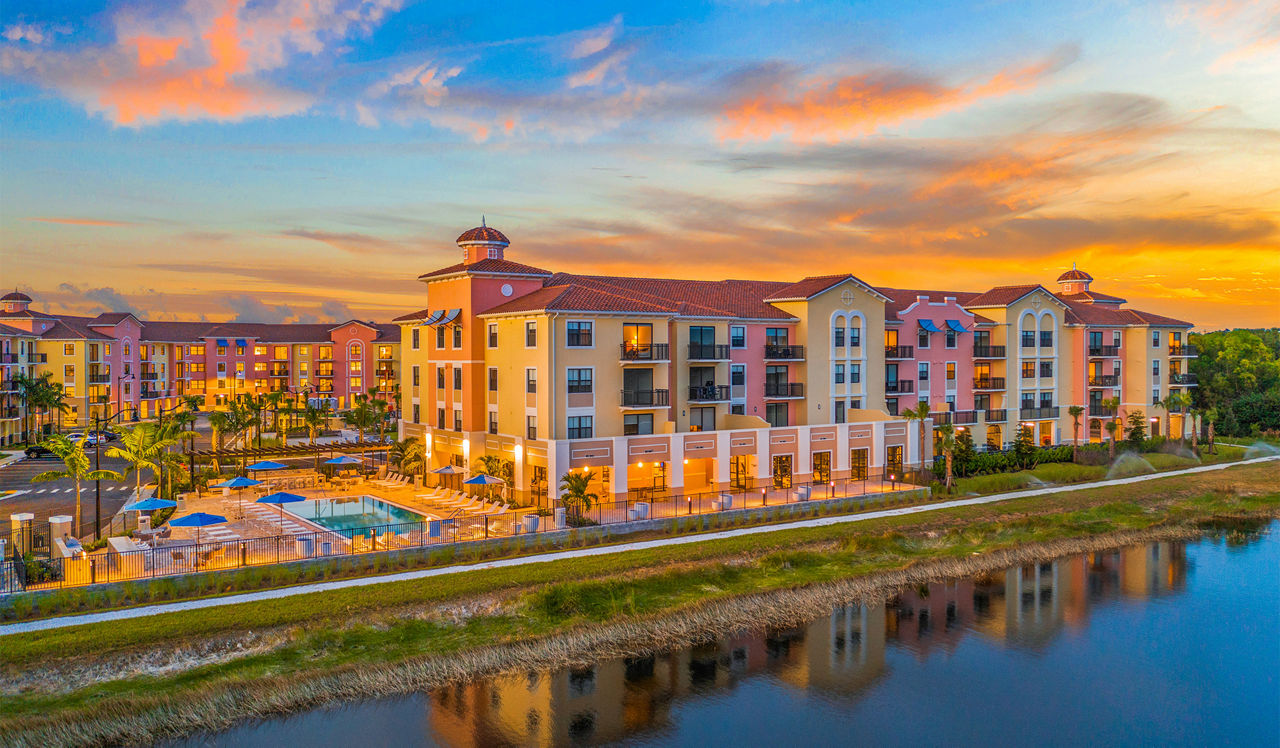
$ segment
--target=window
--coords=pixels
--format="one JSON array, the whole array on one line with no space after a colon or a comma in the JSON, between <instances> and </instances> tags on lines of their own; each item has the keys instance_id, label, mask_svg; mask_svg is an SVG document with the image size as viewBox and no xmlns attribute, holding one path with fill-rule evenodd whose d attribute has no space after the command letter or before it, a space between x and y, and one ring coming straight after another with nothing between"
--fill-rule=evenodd
<instances>
[{"instance_id":1,"label":"window","mask_svg":"<svg viewBox=\"0 0 1280 748\"><path fill-rule=\"evenodd\" d=\"M593 429L593 416L569 416L567 420L567 431L566 435L568 439L576 439L591 438Z\"/></svg>"},{"instance_id":2,"label":"window","mask_svg":"<svg viewBox=\"0 0 1280 748\"><path fill-rule=\"evenodd\" d=\"M452 337L454 349L460 349L462 346L462 329L460 325L455 325L452 329L453 334Z\"/></svg>"},{"instance_id":3,"label":"window","mask_svg":"<svg viewBox=\"0 0 1280 748\"><path fill-rule=\"evenodd\" d=\"M955 330L951 329L947 329L945 332L945 347L948 349L955 349L957 346L957 334Z\"/></svg>"},{"instance_id":4,"label":"window","mask_svg":"<svg viewBox=\"0 0 1280 748\"><path fill-rule=\"evenodd\" d=\"M566 345L570 347L590 347L593 345L592 340L592 322L586 321L571 321L566 323Z\"/></svg>"},{"instance_id":5,"label":"window","mask_svg":"<svg viewBox=\"0 0 1280 748\"><path fill-rule=\"evenodd\" d=\"M844 347L846 339L846 330L843 323L833 328L833 343L834 347L839 348Z\"/></svg>"},{"instance_id":6,"label":"window","mask_svg":"<svg viewBox=\"0 0 1280 748\"><path fill-rule=\"evenodd\" d=\"M1053 331L1041 331L1039 334L1039 342L1041 348L1053 348Z\"/></svg>"},{"instance_id":7,"label":"window","mask_svg":"<svg viewBox=\"0 0 1280 748\"><path fill-rule=\"evenodd\" d=\"M254 372L263 372L267 371L267 362L254 362Z\"/></svg>"},{"instance_id":8,"label":"window","mask_svg":"<svg viewBox=\"0 0 1280 748\"><path fill-rule=\"evenodd\" d=\"M862 404L860 399L851 399L849 408L856 410L862 408Z\"/></svg>"},{"instance_id":9,"label":"window","mask_svg":"<svg viewBox=\"0 0 1280 748\"><path fill-rule=\"evenodd\" d=\"M354 374L362 372L362 360L356 359L348 362L349 373Z\"/></svg>"},{"instance_id":10,"label":"window","mask_svg":"<svg viewBox=\"0 0 1280 748\"><path fill-rule=\"evenodd\" d=\"M767 403L765 417L766 421L773 427L783 427L788 426L788 414L789 409L787 403Z\"/></svg>"},{"instance_id":11,"label":"window","mask_svg":"<svg viewBox=\"0 0 1280 748\"><path fill-rule=\"evenodd\" d=\"M526 333L525 346L528 348L532 348L537 346L537 323L535 322L531 321L526 323Z\"/></svg>"},{"instance_id":12,"label":"window","mask_svg":"<svg viewBox=\"0 0 1280 748\"><path fill-rule=\"evenodd\" d=\"M567 392L573 394L590 394L593 390L593 370L589 368L569 368L567 371Z\"/></svg>"},{"instance_id":13,"label":"window","mask_svg":"<svg viewBox=\"0 0 1280 748\"><path fill-rule=\"evenodd\" d=\"M216 356L226 356L227 352L226 346L222 345L218 345L216 348Z\"/></svg>"},{"instance_id":14,"label":"window","mask_svg":"<svg viewBox=\"0 0 1280 748\"><path fill-rule=\"evenodd\" d=\"M388 345L381 345L377 347L377 356L379 360L387 360L392 358L392 347Z\"/></svg>"},{"instance_id":15,"label":"window","mask_svg":"<svg viewBox=\"0 0 1280 748\"><path fill-rule=\"evenodd\" d=\"M1024 361L1021 365L1021 377L1024 379L1036 378L1035 362L1031 361Z\"/></svg>"},{"instance_id":16,"label":"window","mask_svg":"<svg viewBox=\"0 0 1280 748\"><path fill-rule=\"evenodd\" d=\"M205 347L202 343L197 345L193 345L188 347L188 354L192 356L205 356Z\"/></svg>"},{"instance_id":17,"label":"window","mask_svg":"<svg viewBox=\"0 0 1280 748\"><path fill-rule=\"evenodd\" d=\"M333 358L332 350L332 346L326 345L318 347L318 360L329 360ZM303 347L299 351L302 356L307 355L307 348Z\"/></svg>"},{"instance_id":18,"label":"window","mask_svg":"<svg viewBox=\"0 0 1280 748\"><path fill-rule=\"evenodd\" d=\"M245 356L246 346L238 345L237 344L235 356ZM126 346L124 355L127 356L129 355L128 346Z\"/></svg>"},{"instance_id":19,"label":"window","mask_svg":"<svg viewBox=\"0 0 1280 748\"><path fill-rule=\"evenodd\" d=\"M349 382L350 390L353 392L362 392L364 388L361 377L352 377Z\"/></svg>"},{"instance_id":20,"label":"window","mask_svg":"<svg viewBox=\"0 0 1280 748\"><path fill-rule=\"evenodd\" d=\"M1031 409L1035 407L1035 393L1022 393L1021 398L1021 407L1025 409Z\"/></svg>"},{"instance_id":21,"label":"window","mask_svg":"<svg viewBox=\"0 0 1280 748\"><path fill-rule=\"evenodd\" d=\"M498 325L495 323L490 323L487 328L488 336L487 344L489 348L496 348L498 345Z\"/></svg>"},{"instance_id":22,"label":"window","mask_svg":"<svg viewBox=\"0 0 1280 748\"><path fill-rule=\"evenodd\" d=\"M1113 331L1113 337L1112 335L1113 342L1113 346L1119 348L1121 345L1121 333L1118 331Z\"/></svg>"},{"instance_id":23,"label":"window","mask_svg":"<svg viewBox=\"0 0 1280 748\"><path fill-rule=\"evenodd\" d=\"M1153 377L1158 379L1160 374L1160 362L1158 359L1152 361L1152 371Z\"/></svg>"},{"instance_id":24,"label":"window","mask_svg":"<svg viewBox=\"0 0 1280 748\"><path fill-rule=\"evenodd\" d=\"M1161 400L1159 387L1152 390L1152 394L1151 405L1158 405Z\"/></svg>"},{"instance_id":25,"label":"window","mask_svg":"<svg viewBox=\"0 0 1280 748\"><path fill-rule=\"evenodd\" d=\"M843 384L845 381L845 366L842 364L836 364L834 367L834 382L837 384Z\"/></svg>"},{"instance_id":26,"label":"window","mask_svg":"<svg viewBox=\"0 0 1280 748\"><path fill-rule=\"evenodd\" d=\"M420 367L417 365L413 365L411 369L411 378L412 386L417 387L420 383Z\"/></svg>"},{"instance_id":27,"label":"window","mask_svg":"<svg viewBox=\"0 0 1280 748\"><path fill-rule=\"evenodd\" d=\"M1041 392L1039 399L1041 408L1047 408L1052 407L1053 395L1051 392Z\"/></svg>"},{"instance_id":28,"label":"window","mask_svg":"<svg viewBox=\"0 0 1280 748\"><path fill-rule=\"evenodd\" d=\"M868 458L869 452L867 448L857 448L851 450L850 457L850 479L855 480L866 480L868 476Z\"/></svg>"},{"instance_id":29,"label":"window","mask_svg":"<svg viewBox=\"0 0 1280 748\"><path fill-rule=\"evenodd\" d=\"M1026 348L1035 347L1035 332L1030 330L1023 330L1021 333L1021 347Z\"/></svg>"},{"instance_id":30,"label":"window","mask_svg":"<svg viewBox=\"0 0 1280 748\"><path fill-rule=\"evenodd\" d=\"M926 349L929 347L929 334L927 330L922 327L918 331L917 348Z\"/></svg>"},{"instance_id":31,"label":"window","mask_svg":"<svg viewBox=\"0 0 1280 748\"><path fill-rule=\"evenodd\" d=\"M64 345L64 355L69 356L74 355L74 344L69 343Z\"/></svg>"},{"instance_id":32,"label":"window","mask_svg":"<svg viewBox=\"0 0 1280 748\"><path fill-rule=\"evenodd\" d=\"M131 356L131 346L128 342L123 345L123 356L127 358ZM243 355L243 347L239 347L239 355Z\"/></svg>"},{"instance_id":33,"label":"window","mask_svg":"<svg viewBox=\"0 0 1280 748\"><path fill-rule=\"evenodd\" d=\"M536 416L531 415L526 418L526 438L533 440L537 440L537 420Z\"/></svg>"},{"instance_id":34,"label":"window","mask_svg":"<svg viewBox=\"0 0 1280 748\"><path fill-rule=\"evenodd\" d=\"M861 327L849 327L849 347L860 347L861 343Z\"/></svg>"},{"instance_id":35,"label":"window","mask_svg":"<svg viewBox=\"0 0 1280 748\"><path fill-rule=\"evenodd\" d=\"M254 345L254 355L259 357L267 355L267 347L263 345Z\"/></svg>"},{"instance_id":36,"label":"window","mask_svg":"<svg viewBox=\"0 0 1280 748\"><path fill-rule=\"evenodd\" d=\"M498 413L495 411L490 411L488 415L488 433L494 435L498 434Z\"/></svg>"},{"instance_id":37,"label":"window","mask_svg":"<svg viewBox=\"0 0 1280 748\"><path fill-rule=\"evenodd\" d=\"M788 343L788 328L766 328L766 344L773 346L786 346Z\"/></svg>"},{"instance_id":38,"label":"window","mask_svg":"<svg viewBox=\"0 0 1280 748\"><path fill-rule=\"evenodd\" d=\"M898 398L888 398L886 401L886 411L891 415L898 415Z\"/></svg>"},{"instance_id":39,"label":"window","mask_svg":"<svg viewBox=\"0 0 1280 748\"><path fill-rule=\"evenodd\" d=\"M623 419L623 435L647 435L653 433L653 415L648 413L642 413L638 414L624 414Z\"/></svg>"},{"instance_id":40,"label":"window","mask_svg":"<svg viewBox=\"0 0 1280 748\"><path fill-rule=\"evenodd\" d=\"M835 401L834 418L834 422L838 424L845 423L846 417L846 403L842 400Z\"/></svg>"},{"instance_id":41,"label":"window","mask_svg":"<svg viewBox=\"0 0 1280 748\"><path fill-rule=\"evenodd\" d=\"M745 366L740 364L736 364L730 366L730 384L733 386L741 386L745 385Z\"/></svg>"},{"instance_id":42,"label":"window","mask_svg":"<svg viewBox=\"0 0 1280 748\"><path fill-rule=\"evenodd\" d=\"M446 428L446 414L444 408L438 408L437 417L437 427L442 430Z\"/></svg>"},{"instance_id":43,"label":"window","mask_svg":"<svg viewBox=\"0 0 1280 748\"><path fill-rule=\"evenodd\" d=\"M1039 376L1043 378L1049 378L1053 377L1053 361L1041 361L1039 365Z\"/></svg>"},{"instance_id":44,"label":"window","mask_svg":"<svg viewBox=\"0 0 1280 748\"><path fill-rule=\"evenodd\" d=\"M536 369L526 369L526 392L532 394L537 393L537 374Z\"/></svg>"},{"instance_id":45,"label":"window","mask_svg":"<svg viewBox=\"0 0 1280 748\"><path fill-rule=\"evenodd\" d=\"M455 409L453 413L453 424L454 422L453 430L459 432L463 431L463 426L462 411L459 409Z\"/></svg>"},{"instance_id":46,"label":"window","mask_svg":"<svg viewBox=\"0 0 1280 748\"><path fill-rule=\"evenodd\" d=\"M730 345L732 348L741 349L746 347L745 334L745 326L730 326Z\"/></svg>"},{"instance_id":47,"label":"window","mask_svg":"<svg viewBox=\"0 0 1280 748\"><path fill-rule=\"evenodd\" d=\"M72 365L65 365L64 368L64 378L67 380L75 380L75 367Z\"/></svg>"},{"instance_id":48,"label":"window","mask_svg":"<svg viewBox=\"0 0 1280 748\"><path fill-rule=\"evenodd\" d=\"M1160 348L1160 332L1157 330L1152 330L1152 348Z\"/></svg>"},{"instance_id":49,"label":"window","mask_svg":"<svg viewBox=\"0 0 1280 748\"><path fill-rule=\"evenodd\" d=\"M414 327L411 332L411 348L417 351L420 347L420 328Z\"/></svg>"},{"instance_id":50,"label":"window","mask_svg":"<svg viewBox=\"0 0 1280 748\"><path fill-rule=\"evenodd\" d=\"M442 389L445 387L446 375L444 366L436 366L436 385L438 389Z\"/></svg>"},{"instance_id":51,"label":"window","mask_svg":"<svg viewBox=\"0 0 1280 748\"><path fill-rule=\"evenodd\" d=\"M498 368L488 368L488 390L491 392L497 392L498 388Z\"/></svg>"},{"instance_id":52,"label":"window","mask_svg":"<svg viewBox=\"0 0 1280 748\"><path fill-rule=\"evenodd\" d=\"M416 424L421 422L420 419L420 406L417 402L412 405L412 422Z\"/></svg>"},{"instance_id":53,"label":"window","mask_svg":"<svg viewBox=\"0 0 1280 748\"><path fill-rule=\"evenodd\" d=\"M737 415L745 415L745 404L730 404L730 414Z\"/></svg>"},{"instance_id":54,"label":"window","mask_svg":"<svg viewBox=\"0 0 1280 748\"><path fill-rule=\"evenodd\" d=\"M238 377L243 378L245 371L245 362L236 362L235 366L235 370ZM126 373L128 373L127 368L128 368L126 364Z\"/></svg>"},{"instance_id":55,"label":"window","mask_svg":"<svg viewBox=\"0 0 1280 748\"><path fill-rule=\"evenodd\" d=\"M831 480L831 452L827 451L813 452L811 456L812 466L812 476L813 482L824 483Z\"/></svg>"},{"instance_id":56,"label":"window","mask_svg":"<svg viewBox=\"0 0 1280 748\"><path fill-rule=\"evenodd\" d=\"M436 350L444 350L446 346L446 329L442 326L438 326L436 329Z\"/></svg>"},{"instance_id":57,"label":"window","mask_svg":"<svg viewBox=\"0 0 1280 748\"><path fill-rule=\"evenodd\" d=\"M926 362L920 362L918 365L918 380L921 382L925 382L929 381L929 373L930 365Z\"/></svg>"},{"instance_id":58,"label":"window","mask_svg":"<svg viewBox=\"0 0 1280 748\"><path fill-rule=\"evenodd\" d=\"M850 371L849 382L855 384L860 383L861 377L861 364L855 364L850 364Z\"/></svg>"},{"instance_id":59,"label":"window","mask_svg":"<svg viewBox=\"0 0 1280 748\"><path fill-rule=\"evenodd\" d=\"M462 369L460 366L453 369L453 387L456 391L462 389Z\"/></svg>"},{"instance_id":60,"label":"window","mask_svg":"<svg viewBox=\"0 0 1280 748\"><path fill-rule=\"evenodd\" d=\"M689 412L690 414L690 431L710 431L715 429L715 407L692 407Z\"/></svg>"}]
</instances>

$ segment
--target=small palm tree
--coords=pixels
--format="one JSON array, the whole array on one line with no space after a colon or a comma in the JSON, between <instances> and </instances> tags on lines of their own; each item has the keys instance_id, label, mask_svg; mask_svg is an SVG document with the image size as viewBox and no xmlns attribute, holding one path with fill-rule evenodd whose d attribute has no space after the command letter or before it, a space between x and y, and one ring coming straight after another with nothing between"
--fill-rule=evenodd
<instances>
[{"instance_id":1,"label":"small palm tree","mask_svg":"<svg viewBox=\"0 0 1280 748\"><path fill-rule=\"evenodd\" d=\"M130 465L129 472L135 475L135 496L140 500L141 476L143 470L150 470L154 478L158 477L165 455L169 448L188 436L191 432L177 431L173 424L159 426L148 423L142 423L126 430L118 445L107 449L107 455L125 460Z\"/></svg>"},{"instance_id":2,"label":"small palm tree","mask_svg":"<svg viewBox=\"0 0 1280 748\"><path fill-rule=\"evenodd\" d=\"M1209 449L1210 453L1216 453L1215 436L1215 423L1220 416L1217 407L1210 407L1203 410L1202 417L1207 424L1207 436L1209 443Z\"/></svg>"},{"instance_id":3,"label":"small palm tree","mask_svg":"<svg viewBox=\"0 0 1280 748\"><path fill-rule=\"evenodd\" d=\"M920 459L920 468L923 474L925 470L925 447L926 433L925 420L929 418L931 412L928 403L923 401L918 404L916 408L903 411L902 415L910 421L915 420L919 422L919 429L920 439L919 443Z\"/></svg>"},{"instance_id":4,"label":"small palm tree","mask_svg":"<svg viewBox=\"0 0 1280 748\"><path fill-rule=\"evenodd\" d=\"M1119 429L1119 423L1115 420L1109 420L1105 425L1106 430L1110 438L1108 442L1109 448L1109 459L1114 461L1115 457L1115 448L1117 437L1117 433Z\"/></svg>"},{"instance_id":5,"label":"small palm tree","mask_svg":"<svg viewBox=\"0 0 1280 748\"><path fill-rule=\"evenodd\" d=\"M302 420L308 432L310 445L315 445L318 436L328 424L328 415L327 406L323 406L318 408L308 404L302 412Z\"/></svg>"},{"instance_id":6,"label":"small palm tree","mask_svg":"<svg viewBox=\"0 0 1280 748\"><path fill-rule=\"evenodd\" d=\"M1085 412L1084 406L1074 405L1068 408L1068 413L1073 419L1073 445L1072 458L1073 462L1078 462L1078 451L1079 437L1081 425L1081 417Z\"/></svg>"},{"instance_id":7,"label":"small palm tree","mask_svg":"<svg viewBox=\"0 0 1280 748\"><path fill-rule=\"evenodd\" d=\"M416 437L411 436L395 442L388 449L388 459L391 464L405 474L421 474L425 480L425 469L427 465L425 457L425 450L423 442Z\"/></svg>"},{"instance_id":8,"label":"small palm tree","mask_svg":"<svg viewBox=\"0 0 1280 748\"><path fill-rule=\"evenodd\" d=\"M560 482L561 498L566 507L574 517L581 518L583 512L589 510L595 501L599 500L599 496L590 490L590 483L597 477L593 470L582 473L571 471L562 476Z\"/></svg>"},{"instance_id":9,"label":"small palm tree","mask_svg":"<svg viewBox=\"0 0 1280 748\"><path fill-rule=\"evenodd\" d=\"M61 434L52 436L44 442L44 446L62 460L65 470L45 471L30 478L32 483L44 482L69 478L74 480L75 494L75 532L78 534L82 525L81 496L81 481L105 479L110 480L123 480L123 476L112 470L94 470L90 468L90 461L84 450L85 437L74 442Z\"/></svg>"},{"instance_id":10,"label":"small palm tree","mask_svg":"<svg viewBox=\"0 0 1280 748\"><path fill-rule=\"evenodd\" d=\"M940 447L945 457L945 487L949 493L953 487L953 462L957 444L953 424L948 423L937 427L941 436Z\"/></svg>"}]
</instances>

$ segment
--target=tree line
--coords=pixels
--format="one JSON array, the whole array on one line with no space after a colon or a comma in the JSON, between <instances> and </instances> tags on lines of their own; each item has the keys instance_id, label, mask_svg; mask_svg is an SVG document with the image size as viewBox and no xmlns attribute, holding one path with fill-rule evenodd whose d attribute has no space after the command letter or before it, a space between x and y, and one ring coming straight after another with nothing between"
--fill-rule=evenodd
<instances>
[{"instance_id":1,"label":"tree line","mask_svg":"<svg viewBox=\"0 0 1280 748\"><path fill-rule=\"evenodd\" d=\"M1229 436L1246 437L1280 433L1280 328L1262 329L1236 329L1190 335L1190 343L1198 347L1198 357L1191 360L1189 370L1197 377L1198 385L1191 389L1196 408L1203 413L1211 413L1215 416L1212 420L1217 433Z\"/></svg>"}]
</instances>

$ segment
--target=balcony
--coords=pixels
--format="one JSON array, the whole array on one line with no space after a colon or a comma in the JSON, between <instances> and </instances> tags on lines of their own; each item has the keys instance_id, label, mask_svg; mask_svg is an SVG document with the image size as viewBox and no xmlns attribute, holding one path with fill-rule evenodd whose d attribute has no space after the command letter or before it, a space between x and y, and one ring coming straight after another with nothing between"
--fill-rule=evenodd
<instances>
[{"instance_id":1,"label":"balcony","mask_svg":"<svg viewBox=\"0 0 1280 748\"><path fill-rule=\"evenodd\" d=\"M0 380L0 391L5 392L13 392L18 388L13 379Z\"/></svg>"},{"instance_id":2,"label":"balcony","mask_svg":"<svg viewBox=\"0 0 1280 748\"><path fill-rule=\"evenodd\" d=\"M804 346L798 345L776 344L766 344L764 351L764 359L774 361L801 361L805 359L805 353Z\"/></svg>"},{"instance_id":3,"label":"balcony","mask_svg":"<svg viewBox=\"0 0 1280 748\"><path fill-rule=\"evenodd\" d=\"M88 374L88 384L109 384L111 380L111 374Z\"/></svg>"},{"instance_id":4,"label":"balcony","mask_svg":"<svg viewBox=\"0 0 1280 748\"><path fill-rule=\"evenodd\" d=\"M153 389L144 387L140 389L140 397L143 399L154 399L161 398L165 396L166 391L162 389Z\"/></svg>"},{"instance_id":5,"label":"balcony","mask_svg":"<svg viewBox=\"0 0 1280 748\"><path fill-rule=\"evenodd\" d=\"M885 346L885 355L886 359L909 359L913 357L913 346Z\"/></svg>"},{"instance_id":6,"label":"balcony","mask_svg":"<svg viewBox=\"0 0 1280 748\"><path fill-rule=\"evenodd\" d=\"M144 371L139 374L139 379L142 381L156 381L161 378L159 373L154 371Z\"/></svg>"},{"instance_id":7,"label":"balcony","mask_svg":"<svg viewBox=\"0 0 1280 748\"><path fill-rule=\"evenodd\" d=\"M269 375L271 377L286 377L290 376L290 371L288 367L276 367L270 370Z\"/></svg>"},{"instance_id":8,"label":"balcony","mask_svg":"<svg viewBox=\"0 0 1280 748\"><path fill-rule=\"evenodd\" d=\"M669 405L669 391L665 389L635 390L622 389L620 395L620 406L626 408L646 408L665 407Z\"/></svg>"},{"instance_id":9,"label":"balcony","mask_svg":"<svg viewBox=\"0 0 1280 748\"><path fill-rule=\"evenodd\" d=\"M1117 412L1115 408L1094 404L1088 406L1087 416L1093 418L1114 418Z\"/></svg>"},{"instance_id":10,"label":"balcony","mask_svg":"<svg viewBox=\"0 0 1280 748\"><path fill-rule=\"evenodd\" d=\"M91 403L104 404L109 402L109 395L93 395L95 396L90 396L89 400Z\"/></svg>"},{"instance_id":11,"label":"balcony","mask_svg":"<svg viewBox=\"0 0 1280 748\"><path fill-rule=\"evenodd\" d=\"M28 353L28 363L47 363L47 354L43 353Z\"/></svg>"},{"instance_id":12,"label":"balcony","mask_svg":"<svg viewBox=\"0 0 1280 748\"><path fill-rule=\"evenodd\" d=\"M728 344L698 344L690 343L687 348L687 359L691 361L715 361L728 360L730 357Z\"/></svg>"},{"instance_id":13,"label":"balcony","mask_svg":"<svg viewBox=\"0 0 1280 748\"><path fill-rule=\"evenodd\" d=\"M1006 347L1002 345L997 346L989 345L975 345L973 348L973 358L995 358L1002 359L1006 357Z\"/></svg>"},{"instance_id":14,"label":"balcony","mask_svg":"<svg viewBox=\"0 0 1280 748\"><path fill-rule=\"evenodd\" d=\"M984 420L988 423L999 423L1007 421L1007 409L989 409L984 411Z\"/></svg>"},{"instance_id":15,"label":"balcony","mask_svg":"<svg viewBox=\"0 0 1280 748\"><path fill-rule=\"evenodd\" d=\"M7 364L16 364L19 360L18 354L12 353L7 353L3 354L0 354L0 363Z\"/></svg>"},{"instance_id":16,"label":"balcony","mask_svg":"<svg viewBox=\"0 0 1280 748\"><path fill-rule=\"evenodd\" d=\"M953 423L960 425L965 425L976 424L978 421L978 411L974 410L964 410L953 412Z\"/></svg>"},{"instance_id":17,"label":"balcony","mask_svg":"<svg viewBox=\"0 0 1280 748\"><path fill-rule=\"evenodd\" d=\"M1188 344L1183 345L1169 345L1169 355L1177 357L1198 357L1198 350L1196 346Z\"/></svg>"},{"instance_id":18,"label":"balcony","mask_svg":"<svg viewBox=\"0 0 1280 748\"><path fill-rule=\"evenodd\" d=\"M1088 349L1088 357L1117 357L1121 354L1119 346L1094 346L1090 345Z\"/></svg>"},{"instance_id":19,"label":"balcony","mask_svg":"<svg viewBox=\"0 0 1280 748\"><path fill-rule=\"evenodd\" d=\"M1094 375L1089 377L1088 382L1088 387L1102 387L1111 388L1119 386L1119 376L1114 375Z\"/></svg>"},{"instance_id":20,"label":"balcony","mask_svg":"<svg viewBox=\"0 0 1280 748\"><path fill-rule=\"evenodd\" d=\"M802 398L804 395L804 387L803 383L795 382L765 382L764 397L769 399Z\"/></svg>"},{"instance_id":21,"label":"balcony","mask_svg":"<svg viewBox=\"0 0 1280 748\"><path fill-rule=\"evenodd\" d=\"M688 398L689 402L727 402L730 398L729 389L728 385L720 385L710 384L708 385L690 385Z\"/></svg>"},{"instance_id":22,"label":"balcony","mask_svg":"<svg viewBox=\"0 0 1280 748\"><path fill-rule=\"evenodd\" d=\"M1021 420L1036 420L1053 419L1059 417L1059 406L1049 406L1045 407L1021 408L1019 412Z\"/></svg>"},{"instance_id":23,"label":"balcony","mask_svg":"<svg viewBox=\"0 0 1280 748\"><path fill-rule=\"evenodd\" d=\"M1198 379L1197 375L1189 373L1171 373L1169 376L1169 383L1175 385L1198 385Z\"/></svg>"},{"instance_id":24,"label":"balcony","mask_svg":"<svg viewBox=\"0 0 1280 748\"><path fill-rule=\"evenodd\" d=\"M394 367L390 366L380 366L375 368L374 373L375 377L380 378L391 378L396 376Z\"/></svg>"},{"instance_id":25,"label":"balcony","mask_svg":"<svg viewBox=\"0 0 1280 748\"><path fill-rule=\"evenodd\" d=\"M390 352L385 353L379 352L377 359L383 361L391 361L395 359L394 355Z\"/></svg>"},{"instance_id":26,"label":"balcony","mask_svg":"<svg viewBox=\"0 0 1280 748\"><path fill-rule=\"evenodd\" d=\"M884 387L884 391L888 394L908 394L914 392L914 381L910 380L890 380L885 382Z\"/></svg>"},{"instance_id":27,"label":"balcony","mask_svg":"<svg viewBox=\"0 0 1280 748\"><path fill-rule=\"evenodd\" d=\"M669 343L627 343L620 343L620 361L624 363L656 363L669 361Z\"/></svg>"},{"instance_id":28,"label":"balcony","mask_svg":"<svg viewBox=\"0 0 1280 748\"><path fill-rule=\"evenodd\" d=\"M978 390L1004 390L1006 386L1005 378L1001 377L975 377L973 380L973 389Z\"/></svg>"},{"instance_id":29,"label":"balcony","mask_svg":"<svg viewBox=\"0 0 1280 748\"><path fill-rule=\"evenodd\" d=\"M9 406L7 407L0 408L0 419L15 419L20 417L20 412L18 406Z\"/></svg>"}]
</instances>

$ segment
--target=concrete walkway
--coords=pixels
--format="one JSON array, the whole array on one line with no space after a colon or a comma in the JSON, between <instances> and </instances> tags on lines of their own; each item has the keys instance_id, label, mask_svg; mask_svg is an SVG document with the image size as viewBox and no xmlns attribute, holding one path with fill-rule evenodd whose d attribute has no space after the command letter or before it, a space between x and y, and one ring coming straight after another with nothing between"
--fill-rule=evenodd
<instances>
[{"instance_id":1,"label":"concrete walkway","mask_svg":"<svg viewBox=\"0 0 1280 748\"><path fill-rule=\"evenodd\" d=\"M1035 496L1144 482L1149 480L1216 471L1238 466L1280 461L1280 455L1110 480L1034 489L847 515L834 516L715 532L564 551L464 565L427 569L374 577L364 577L212 598L162 604L112 611L44 619L0 626L0 636L111 621L117 621L175 612L210 608L349 588L423 579L478 570L517 566L671 546L795 529L861 522L866 520L928 512L942 509L987 504Z\"/></svg>"}]
</instances>

